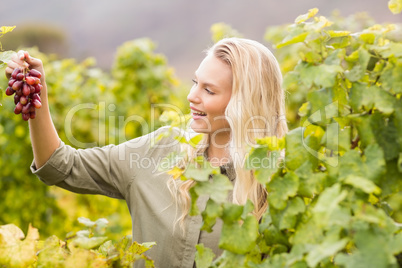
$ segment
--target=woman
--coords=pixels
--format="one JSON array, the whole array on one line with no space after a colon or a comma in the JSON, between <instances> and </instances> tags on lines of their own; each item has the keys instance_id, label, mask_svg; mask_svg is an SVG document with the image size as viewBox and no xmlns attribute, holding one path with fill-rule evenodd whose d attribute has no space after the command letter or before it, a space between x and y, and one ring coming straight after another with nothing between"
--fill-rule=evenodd
<instances>
[{"instance_id":1,"label":"woman","mask_svg":"<svg viewBox=\"0 0 402 268\"><path fill-rule=\"evenodd\" d=\"M180 152L183 148L171 137L164 138L155 146L150 147L151 140L168 129L161 128L152 133L126 142L117 146L111 145L101 148L78 150L66 145L60 140L52 122L47 101L47 90L44 71L40 60L30 57L27 52L21 51L8 64L5 75L10 76L14 68L26 64L42 73L42 108L38 111L35 119L29 122L34 158L31 168L32 172L48 185L55 185L78 193L101 194L126 200L131 214L133 227L133 239L139 242L156 241L157 245L146 253L155 261L156 267L194 267L195 244L201 243L212 249L217 257L221 252L218 246L221 224L217 223L211 233L200 231L202 220L200 216L194 217L188 216L190 204L189 189L193 182L175 180L165 173L156 172L155 165L141 165L141 160L147 159L151 163L160 163L165 156L172 152ZM236 38L228 38L220 41L211 48L195 73L194 84L187 97L192 111L193 119L190 127L196 132L205 134L201 144L197 149L187 148L189 159L193 156L201 154L205 155L212 166L220 166L234 184L234 188L231 196L233 203L244 204L249 199L255 204L254 214L259 220L268 206L265 188L253 178L253 173L243 167L246 154L256 138L270 136L282 137L287 132L287 125L284 119L284 93L281 87L281 73L276 59L266 47L255 41ZM207 200L200 198L198 202L200 207L204 207ZM174 228L178 222L181 228Z\"/></svg>"}]
</instances>

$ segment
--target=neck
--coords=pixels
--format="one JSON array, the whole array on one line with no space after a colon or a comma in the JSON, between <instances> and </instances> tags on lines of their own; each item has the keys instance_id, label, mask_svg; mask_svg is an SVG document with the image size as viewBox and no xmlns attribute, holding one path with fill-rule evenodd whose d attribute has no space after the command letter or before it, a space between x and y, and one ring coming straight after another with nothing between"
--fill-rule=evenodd
<instances>
[{"instance_id":1,"label":"neck","mask_svg":"<svg viewBox=\"0 0 402 268\"><path fill-rule=\"evenodd\" d=\"M209 147L207 148L208 160L212 166L220 166L229 162L230 162L230 156L228 148L229 146L230 136L230 132L218 132L220 133L211 134L209 137Z\"/></svg>"}]
</instances>

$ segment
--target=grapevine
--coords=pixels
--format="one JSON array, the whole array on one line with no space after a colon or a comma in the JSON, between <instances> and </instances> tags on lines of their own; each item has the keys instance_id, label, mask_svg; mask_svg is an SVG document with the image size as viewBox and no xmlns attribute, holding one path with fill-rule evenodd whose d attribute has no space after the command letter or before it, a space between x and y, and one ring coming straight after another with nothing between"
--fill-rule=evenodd
<instances>
[{"instance_id":1,"label":"grapevine","mask_svg":"<svg viewBox=\"0 0 402 268\"><path fill-rule=\"evenodd\" d=\"M6 90L6 95L10 96L14 95L14 101L15 105L14 114L22 114L23 120L27 121L30 119L34 119L36 115L35 109L39 109L42 105L40 96L42 87L40 80L41 76L40 72L34 69L30 70L26 68L15 68L8 83L8 86Z\"/></svg>"}]
</instances>

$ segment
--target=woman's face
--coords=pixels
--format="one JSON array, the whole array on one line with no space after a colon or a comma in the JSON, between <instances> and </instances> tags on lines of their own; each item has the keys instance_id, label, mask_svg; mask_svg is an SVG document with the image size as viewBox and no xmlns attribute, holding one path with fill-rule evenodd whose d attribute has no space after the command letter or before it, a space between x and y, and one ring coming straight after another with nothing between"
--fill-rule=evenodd
<instances>
[{"instance_id":1,"label":"woman's face","mask_svg":"<svg viewBox=\"0 0 402 268\"><path fill-rule=\"evenodd\" d=\"M201 63L195 73L194 84L187 97L189 102L193 119L191 123L191 127L195 132L208 134L217 133L216 130L228 131L229 125L224 115L226 107L231 97L232 85L232 72L230 66L213 55L208 55Z\"/></svg>"}]
</instances>

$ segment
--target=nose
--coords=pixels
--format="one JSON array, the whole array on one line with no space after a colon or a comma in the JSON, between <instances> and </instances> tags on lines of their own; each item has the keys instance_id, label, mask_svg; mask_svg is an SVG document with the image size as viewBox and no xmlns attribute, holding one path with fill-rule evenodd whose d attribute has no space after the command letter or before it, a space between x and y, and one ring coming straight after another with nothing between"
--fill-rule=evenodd
<instances>
[{"instance_id":1,"label":"nose","mask_svg":"<svg viewBox=\"0 0 402 268\"><path fill-rule=\"evenodd\" d=\"M201 101L201 100L198 96L198 95L197 91L198 93L197 87L195 84L191 89L188 95L187 96L187 100L191 103L200 103Z\"/></svg>"}]
</instances>

